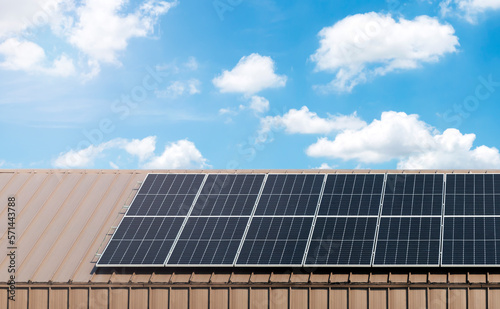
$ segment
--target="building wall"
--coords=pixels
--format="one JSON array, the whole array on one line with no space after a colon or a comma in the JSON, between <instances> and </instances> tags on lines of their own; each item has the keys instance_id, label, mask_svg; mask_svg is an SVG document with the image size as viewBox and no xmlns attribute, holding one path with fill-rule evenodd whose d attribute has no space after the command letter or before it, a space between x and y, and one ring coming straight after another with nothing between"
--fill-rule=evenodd
<instances>
[{"instance_id":1,"label":"building wall","mask_svg":"<svg viewBox=\"0 0 500 309\"><path fill-rule=\"evenodd\" d=\"M435 285L429 284L416 286L392 285L359 285L321 286L265 285L245 286L189 285L170 286L156 285L119 285L75 286L39 285L34 284L26 286L18 286L16 290L16 301L7 301L7 288L0 288L0 308L33 309L55 308L86 309L168 308L177 309L224 309L228 308L235 309L322 308L326 309L403 308L422 309L420 308L465 309L500 308L500 287L491 287L464 285Z\"/></svg>"}]
</instances>

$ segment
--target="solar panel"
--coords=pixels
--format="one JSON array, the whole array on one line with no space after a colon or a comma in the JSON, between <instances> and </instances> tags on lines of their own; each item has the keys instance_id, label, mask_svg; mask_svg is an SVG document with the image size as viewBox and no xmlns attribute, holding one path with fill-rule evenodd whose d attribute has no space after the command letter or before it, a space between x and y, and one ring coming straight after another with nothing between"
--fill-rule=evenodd
<instances>
[{"instance_id":1,"label":"solar panel","mask_svg":"<svg viewBox=\"0 0 500 309\"><path fill-rule=\"evenodd\" d=\"M344 175L340 174L336 175L328 175L319 211L319 215L378 215L384 177L384 174L352 174Z\"/></svg>"},{"instance_id":2,"label":"solar panel","mask_svg":"<svg viewBox=\"0 0 500 309\"><path fill-rule=\"evenodd\" d=\"M444 223L443 252L442 264L451 266L456 265L494 265L500 263L500 217L446 217Z\"/></svg>"},{"instance_id":3,"label":"solar panel","mask_svg":"<svg viewBox=\"0 0 500 309\"><path fill-rule=\"evenodd\" d=\"M445 215L500 215L500 174L451 174L446 176L446 188Z\"/></svg>"},{"instance_id":4,"label":"solar panel","mask_svg":"<svg viewBox=\"0 0 500 309\"><path fill-rule=\"evenodd\" d=\"M200 174L149 174L145 180L128 211L126 216L141 215L163 216L167 215L171 216L182 215L186 215L190 208L205 176Z\"/></svg>"},{"instance_id":5,"label":"solar panel","mask_svg":"<svg viewBox=\"0 0 500 309\"><path fill-rule=\"evenodd\" d=\"M319 217L316 222L309 249L306 260L306 266L321 265L361 265L370 266L374 239L377 222L377 217Z\"/></svg>"},{"instance_id":6,"label":"solar panel","mask_svg":"<svg viewBox=\"0 0 500 309\"><path fill-rule=\"evenodd\" d=\"M500 264L500 174L410 174L198 174L180 173L176 174L148 174L125 215L98 261L97 266L324 266L440 266L473 265L490 266Z\"/></svg>"},{"instance_id":7,"label":"solar panel","mask_svg":"<svg viewBox=\"0 0 500 309\"><path fill-rule=\"evenodd\" d=\"M243 244L242 249L236 264L241 265L301 265L309 235L313 218L311 217L254 217L252 221L245 240Z\"/></svg>"},{"instance_id":8,"label":"solar panel","mask_svg":"<svg viewBox=\"0 0 500 309\"><path fill-rule=\"evenodd\" d=\"M388 174L387 176L382 215L441 215L442 207L443 174Z\"/></svg>"},{"instance_id":9,"label":"solar panel","mask_svg":"<svg viewBox=\"0 0 500 309\"><path fill-rule=\"evenodd\" d=\"M377 245L375 253L374 265L439 265L439 253L441 221L441 217L394 217L382 217L380 223Z\"/></svg>"},{"instance_id":10,"label":"solar panel","mask_svg":"<svg viewBox=\"0 0 500 309\"><path fill-rule=\"evenodd\" d=\"M176 245L170 258L167 262L168 265L232 265L247 223L249 218L247 217L190 217Z\"/></svg>"},{"instance_id":11,"label":"solar panel","mask_svg":"<svg viewBox=\"0 0 500 309\"><path fill-rule=\"evenodd\" d=\"M141 265L162 266L181 226L184 219L181 217L124 217L121 223L99 261L99 265Z\"/></svg>"},{"instance_id":12,"label":"solar panel","mask_svg":"<svg viewBox=\"0 0 500 309\"><path fill-rule=\"evenodd\" d=\"M310 175L297 174L275 175L271 174L268 177L255 213L257 215L314 215L316 210L317 204L325 175L318 175L314 174Z\"/></svg>"},{"instance_id":13,"label":"solar panel","mask_svg":"<svg viewBox=\"0 0 500 309\"><path fill-rule=\"evenodd\" d=\"M264 178L263 174L242 174L238 175L230 174L216 174L214 175L209 175L196 202L191 215L205 215L214 216L225 215L246 216L250 215L254 206Z\"/></svg>"}]
</instances>

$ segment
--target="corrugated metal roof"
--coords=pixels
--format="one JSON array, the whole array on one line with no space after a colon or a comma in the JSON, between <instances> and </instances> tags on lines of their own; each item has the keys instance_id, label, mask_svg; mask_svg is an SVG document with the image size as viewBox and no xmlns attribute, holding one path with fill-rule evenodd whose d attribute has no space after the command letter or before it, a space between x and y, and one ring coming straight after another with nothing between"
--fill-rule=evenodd
<instances>
[{"instance_id":1,"label":"corrugated metal roof","mask_svg":"<svg viewBox=\"0 0 500 309\"><path fill-rule=\"evenodd\" d=\"M6 270L9 262L7 236L7 197L14 195L16 199L17 216L16 223L17 243L16 282L71 282L76 283L120 281L128 282L133 274L113 274L112 280L110 275L95 275L96 252L109 240L109 233L113 225L118 223L125 211L123 207L130 202L140 184L149 172L230 173L265 173L269 172L290 173L416 173L500 173L499 170L452 171L446 170L405 171L379 170L174 170L157 170L153 171L143 170L0 170L0 218L5 221L0 223L0 282L7 282L9 274ZM143 275L140 280L152 280L149 275Z\"/></svg>"}]
</instances>

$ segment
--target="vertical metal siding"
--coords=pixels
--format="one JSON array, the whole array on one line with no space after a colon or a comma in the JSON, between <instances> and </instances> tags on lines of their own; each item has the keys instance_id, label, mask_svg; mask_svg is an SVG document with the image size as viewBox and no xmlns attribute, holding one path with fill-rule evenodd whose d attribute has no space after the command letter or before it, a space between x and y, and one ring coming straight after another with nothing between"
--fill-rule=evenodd
<instances>
[{"instance_id":1,"label":"vertical metal siding","mask_svg":"<svg viewBox=\"0 0 500 309\"><path fill-rule=\"evenodd\" d=\"M54 287L46 285L34 287L21 287L16 290L16 302L7 301L7 288L0 288L0 309L38 309L42 308L59 309L67 308L72 309L118 308L123 309L161 308L184 309L247 309L251 308L268 309L280 308L293 309L413 309L473 309L500 308L500 289L479 287L469 288L440 287L404 288L377 287L351 288L270 287L216 287L212 286L202 287L178 287L166 286L160 287L106 286L92 287L91 285L84 287Z\"/></svg>"}]
</instances>

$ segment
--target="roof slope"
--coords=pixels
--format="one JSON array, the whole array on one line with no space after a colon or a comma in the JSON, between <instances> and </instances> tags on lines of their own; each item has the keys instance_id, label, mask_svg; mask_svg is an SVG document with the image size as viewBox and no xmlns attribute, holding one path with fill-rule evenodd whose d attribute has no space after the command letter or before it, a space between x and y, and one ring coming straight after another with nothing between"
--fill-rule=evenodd
<instances>
[{"instance_id":1,"label":"roof slope","mask_svg":"<svg viewBox=\"0 0 500 309\"><path fill-rule=\"evenodd\" d=\"M149 172L162 173L172 172L177 173L267 173L271 172L284 173L384 173L388 172L399 173L448 173L452 172L467 173L472 171L438 171L434 170L418 171L352 170L177 170L157 170L153 171L143 170L0 170L0 218L5 222L0 222L0 269L6 270L9 262L7 236L7 200L9 196L15 196L17 213L16 224L17 251L16 264L16 282L85 282L94 281L95 265L97 258L96 253L109 241L111 228L118 223L125 211L124 206L130 203L141 183ZM9 275L7 271L0 271L0 282L6 282ZM473 171L485 173L499 173L499 171Z\"/></svg>"}]
</instances>

